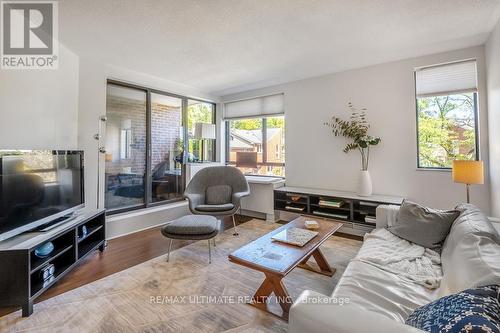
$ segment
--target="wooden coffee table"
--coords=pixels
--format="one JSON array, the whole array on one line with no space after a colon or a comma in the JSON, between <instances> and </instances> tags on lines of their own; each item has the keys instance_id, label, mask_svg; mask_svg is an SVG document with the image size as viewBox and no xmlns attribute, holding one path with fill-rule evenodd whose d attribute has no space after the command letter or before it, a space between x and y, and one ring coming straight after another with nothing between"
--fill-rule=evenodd
<instances>
[{"instance_id":1,"label":"wooden coffee table","mask_svg":"<svg viewBox=\"0 0 500 333\"><path fill-rule=\"evenodd\" d=\"M228 257L231 262L263 272L265 275L265 279L254 295L250 304L266 311L270 312L283 318L288 320L288 312L293 302L282 281L285 276L297 266L306 269L332 277L336 270L330 266L318 247L338 230L343 224L338 222L315 218L302 216L263 236L242 247L231 254ZM272 236L288 228L295 227L305 229L304 222L307 220L313 220L319 223L318 235L302 247L287 244L270 240ZM267 303L267 299L273 292L282 309L282 314L277 314L268 310ZM315 268L307 263L311 256L315 258L318 268Z\"/></svg>"}]
</instances>

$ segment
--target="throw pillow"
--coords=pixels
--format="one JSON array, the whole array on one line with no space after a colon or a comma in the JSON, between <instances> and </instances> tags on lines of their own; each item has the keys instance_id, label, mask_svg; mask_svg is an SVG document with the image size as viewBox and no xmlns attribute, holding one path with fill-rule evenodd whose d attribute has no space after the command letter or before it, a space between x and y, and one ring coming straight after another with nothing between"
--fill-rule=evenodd
<instances>
[{"instance_id":1,"label":"throw pillow","mask_svg":"<svg viewBox=\"0 0 500 333\"><path fill-rule=\"evenodd\" d=\"M426 305L416 309L408 318L405 322L406 324L428 332L437 333L457 333L461 332L476 333L500 333L500 312L499 297L500 287L497 285L491 285L465 290L459 293L443 297Z\"/></svg>"},{"instance_id":2,"label":"throw pillow","mask_svg":"<svg viewBox=\"0 0 500 333\"><path fill-rule=\"evenodd\" d=\"M446 238L455 219L459 216L460 212L455 210L446 211L428 208L406 200L401 205L395 224L388 228L389 231L399 237L424 247L434 249L439 248L441 244Z\"/></svg>"},{"instance_id":3,"label":"throw pillow","mask_svg":"<svg viewBox=\"0 0 500 333\"><path fill-rule=\"evenodd\" d=\"M206 190L206 204L213 205L218 205L230 203L232 198L232 190L231 186L227 185L215 185L213 186L208 186Z\"/></svg>"}]
</instances>

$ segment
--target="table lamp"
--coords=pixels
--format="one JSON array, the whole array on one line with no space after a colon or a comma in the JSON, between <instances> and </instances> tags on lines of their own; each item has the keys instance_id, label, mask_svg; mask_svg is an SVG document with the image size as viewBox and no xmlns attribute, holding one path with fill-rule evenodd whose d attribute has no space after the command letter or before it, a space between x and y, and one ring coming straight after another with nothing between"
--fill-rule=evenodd
<instances>
[{"instance_id":1,"label":"table lamp","mask_svg":"<svg viewBox=\"0 0 500 333\"><path fill-rule=\"evenodd\" d=\"M201 161L203 162L205 159L205 140L212 140L216 139L216 128L215 124L203 123L196 123L195 125L194 138L202 140L201 143Z\"/></svg>"},{"instance_id":2,"label":"table lamp","mask_svg":"<svg viewBox=\"0 0 500 333\"><path fill-rule=\"evenodd\" d=\"M453 181L456 183L461 183L466 184L467 203L470 203L470 184L484 184L484 176L483 161L477 161L457 160L453 161L452 173Z\"/></svg>"}]
</instances>

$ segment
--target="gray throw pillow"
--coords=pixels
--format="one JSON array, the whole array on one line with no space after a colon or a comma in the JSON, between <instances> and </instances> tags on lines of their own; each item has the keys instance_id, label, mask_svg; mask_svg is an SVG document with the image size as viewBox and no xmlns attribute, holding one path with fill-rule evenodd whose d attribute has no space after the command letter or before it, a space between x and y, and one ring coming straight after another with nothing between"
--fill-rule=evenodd
<instances>
[{"instance_id":1,"label":"gray throw pillow","mask_svg":"<svg viewBox=\"0 0 500 333\"><path fill-rule=\"evenodd\" d=\"M224 204L231 203L232 199L232 190L231 186L227 185L215 185L213 186L208 186L205 193L206 197L205 202L209 205L219 205Z\"/></svg>"},{"instance_id":2,"label":"gray throw pillow","mask_svg":"<svg viewBox=\"0 0 500 333\"><path fill-rule=\"evenodd\" d=\"M428 208L409 201L405 200L401 206L397 217L396 222L393 226L387 228L390 232L399 237L424 247L434 249L440 247L442 243L446 238L455 219L459 216L460 212L456 210L451 210L447 211Z\"/></svg>"}]
</instances>

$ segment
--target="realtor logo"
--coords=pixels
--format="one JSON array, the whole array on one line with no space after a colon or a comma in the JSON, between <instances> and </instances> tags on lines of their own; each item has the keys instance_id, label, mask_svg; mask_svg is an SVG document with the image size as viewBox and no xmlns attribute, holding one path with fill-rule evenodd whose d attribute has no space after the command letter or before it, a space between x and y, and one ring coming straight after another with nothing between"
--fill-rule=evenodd
<instances>
[{"instance_id":1,"label":"realtor logo","mask_svg":"<svg viewBox=\"0 0 500 333\"><path fill-rule=\"evenodd\" d=\"M57 1L1 1L1 21L2 19L0 66L1 69L57 69L58 63L58 46L57 35L58 31L57 6Z\"/></svg>"}]
</instances>

